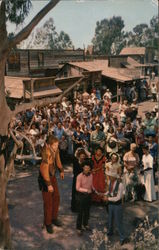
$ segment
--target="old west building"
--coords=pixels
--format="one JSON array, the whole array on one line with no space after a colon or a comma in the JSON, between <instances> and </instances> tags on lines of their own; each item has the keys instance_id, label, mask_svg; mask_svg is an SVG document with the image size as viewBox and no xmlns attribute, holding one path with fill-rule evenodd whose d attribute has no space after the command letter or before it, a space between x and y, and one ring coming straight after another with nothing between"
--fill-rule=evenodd
<instances>
[{"instance_id":1,"label":"old west building","mask_svg":"<svg viewBox=\"0 0 159 250\"><path fill-rule=\"evenodd\" d=\"M83 79L80 83L81 90L85 91L90 91L93 86L103 89L107 87L111 90L114 95L117 95L118 89L122 86L130 85L135 81L139 81L144 78L143 75L144 64L141 63L142 59L145 58L146 49L141 47L142 48L134 48L123 50L120 55L116 56L104 57L104 59L97 59L86 61L88 59L83 50L66 50L62 51L44 50L13 50L9 57L6 66L6 75L11 77L15 76L20 77L22 82L21 86L24 86L22 98L40 98L51 93L56 95L55 87L57 89L57 94L60 93L59 89L63 91L71 86L81 78ZM15 93L15 91L8 76L6 79L6 89L10 92ZM51 85L49 77L52 77L55 76L53 80L54 86ZM19 80L17 77L17 81L14 79L15 86L19 85ZM36 95L32 92L37 92ZM30 86L28 88L28 81ZM37 94L38 91L42 93Z\"/></svg>"},{"instance_id":2,"label":"old west building","mask_svg":"<svg viewBox=\"0 0 159 250\"><path fill-rule=\"evenodd\" d=\"M114 96L118 95L118 89L122 86L126 86L131 85L135 81L141 81L139 80L146 78L143 76L141 76L141 73L140 64L134 60L129 60L129 64L130 68L122 67L117 67L117 63L116 61L115 65L111 64L111 57L107 60L97 60L81 62L70 62L65 64L61 69L58 74L58 78L84 76L89 75L88 81L85 90L90 91L93 86L98 87L104 90L105 88L109 88L111 92L112 92ZM134 67L137 66L139 67Z\"/></svg>"},{"instance_id":3,"label":"old west building","mask_svg":"<svg viewBox=\"0 0 159 250\"><path fill-rule=\"evenodd\" d=\"M142 74L144 75L148 75L150 76L152 72L155 72L156 77L158 74L158 66L159 64L158 51L155 47L151 46L147 47L124 47L120 53L121 58L125 59L124 61L128 58L134 59L136 61L141 64Z\"/></svg>"},{"instance_id":4,"label":"old west building","mask_svg":"<svg viewBox=\"0 0 159 250\"><path fill-rule=\"evenodd\" d=\"M82 50L40 50L30 49L32 50L13 49L10 54L7 61L6 66L6 75L9 76L33 77L42 76L55 76L59 69L59 65L65 63L69 61L79 61L84 60L84 51Z\"/></svg>"},{"instance_id":5,"label":"old west building","mask_svg":"<svg viewBox=\"0 0 159 250\"><path fill-rule=\"evenodd\" d=\"M84 50L29 50L15 49L11 51L6 64L6 69L5 86L6 94L7 98L14 102L24 100L22 101L28 100L32 100L35 98L42 98L46 96L56 96L63 92L62 90L56 86L55 81L55 77L60 68L60 64L63 64L68 61L73 61L84 60ZM70 80L71 84L77 79L73 79L75 80ZM60 79L60 81L57 81L61 87Z\"/></svg>"},{"instance_id":6,"label":"old west building","mask_svg":"<svg viewBox=\"0 0 159 250\"><path fill-rule=\"evenodd\" d=\"M122 55L129 56L133 58L140 63L144 64L145 63L149 63L153 62L154 57L155 53L154 49L150 47L126 47L125 49L124 47L120 53L120 55Z\"/></svg>"}]
</instances>

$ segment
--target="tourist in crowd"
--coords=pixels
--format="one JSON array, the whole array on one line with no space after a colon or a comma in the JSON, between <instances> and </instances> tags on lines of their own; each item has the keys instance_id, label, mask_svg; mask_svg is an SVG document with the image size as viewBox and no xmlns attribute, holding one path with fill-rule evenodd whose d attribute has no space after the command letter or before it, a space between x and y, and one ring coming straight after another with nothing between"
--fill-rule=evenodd
<instances>
[{"instance_id":1,"label":"tourist in crowd","mask_svg":"<svg viewBox=\"0 0 159 250\"><path fill-rule=\"evenodd\" d=\"M91 147L93 152L94 152L97 146L102 146L100 147L104 148L105 142L105 135L103 131L101 129L101 125L100 123L96 123L96 127L95 125L96 129L95 130L91 132L90 139Z\"/></svg>"},{"instance_id":2,"label":"tourist in crowd","mask_svg":"<svg viewBox=\"0 0 159 250\"><path fill-rule=\"evenodd\" d=\"M78 212L77 220L76 225L77 230L80 235L82 234L82 229L86 230L90 230L89 223L88 225L90 209L91 201L91 194L93 190L93 178L91 172L91 170L92 166L90 161L88 159L87 161L85 160L82 165L83 169L82 173L80 173L77 177L76 188L77 194Z\"/></svg>"},{"instance_id":3,"label":"tourist in crowd","mask_svg":"<svg viewBox=\"0 0 159 250\"><path fill-rule=\"evenodd\" d=\"M112 152L111 157L109 162L105 162L105 170L106 172L109 171L113 170L114 174L116 171L116 173L120 178L122 174L122 166L120 162L120 158L118 154L117 153L113 153ZM109 179L107 175L107 182L108 184L108 179Z\"/></svg>"},{"instance_id":4,"label":"tourist in crowd","mask_svg":"<svg viewBox=\"0 0 159 250\"><path fill-rule=\"evenodd\" d=\"M82 148L78 148L75 153L75 156L73 158L73 174L72 191L71 208L72 212L77 212L77 208L76 193L76 180L78 175L83 171L82 166L82 165L84 161L87 157L87 155L84 149Z\"/></svg>"},{"instance_id":5,"label":"tourist in crowd","mask_svg":"<svg viewBox=\"0 0 159 250\"><path fill-rule=\"evenodd\" d=\"M96 191L100 193L105 193L106 189L105 191L106 186L105 179L105 166L106 158L103 152L105 150L99 146L95 149L95 153L92 157L92 161L93 169L92 167L93 182L93 186ZM95 193L93 193L92 196L92 201L96 202L100 202L102 201L101 196Z\"/></svg>"},{"instance_id":6,"label":"tourist in crowd","mask_svg":"<svg viewBox=\"0 0 159 250\"><path fill-rule=\"evenodd\" d=\"M113 223L115 220L115 224L117 227L120 238L120 242L122 246L124 244L129 241L128 240L125 236L123 228L123 217L122 200L124 193L124 187L122 183L119 179L119 177L114 169L114 172L113 169L108 169L110 170L106 171L107 176L109 176L109 185L107 193L106 191L106 196L102 197L105 202L108 202L108 212L109 210L108 219L108 230L107 234L108 236L112 236L114 232L114 227Z\"/></svg>"},{"instance_id":7,"label":"tourist in crowd","mask_svg":"<svg viewBox=\"0 0 159 250\"><path fill-rule=\"evenodd\" d=\"M153 170L153 158L149 152L149 148L146 144L146 146L143 146L143 158L142 156L143 170L141 172L143 175L142 181L145 186L146 190L144 197L144 200L147 201L151 202L155 200L156 200L156 196L154 183Z\"/></svg>"},{"instance_id":8,"label":"tourist in crowd","mask_svg":"<svg viewBox=\"0 0 159 250\"><path fill-rule=\"evenodd\" d=\"M149 151L151 155L153 158L153 170L154 182L157 183L156 180L155 174L157 170L157 165L158 149L158 145L155 141L155 136L149 136L149 138L147 144L149 148Z\"/></svg>"},{"instance_id":9,"label":"tourist in crowd","mask_svg":"<svg viewBox=\"0 0 159 250\"><path fill-rule=\"evenodd\" d=\"M157 92L156 83L152 83L151 86L151 88L152 98L154 102L157 101Z\"/></svg>"},{"instance_id":10,"label":"tourist in crowd","mask_svg":"<svg viewBox=\"0 0 159 250\"><path fill-rule=\"evenodd\" d=\"M67 150L68 146L66 137L65 136L64 134L59 142L59 146L60 156L62 164L65 164L67 160Z\"/></svg>"},{"instance_id":11,"label":"tourist in crowd","mask_svg":"<svg viewBox=\"0 0 159 250\"><path fill-rule=\"evenodd\" d=\"M139 157L137 153L136 152L136 144L134 143L133 142L130 146L130 151L125 154L123 158L124 162L124 184L126 189L125 194L125 199L128 200L133 200L133 201L137 200L137 194L135 188L135 187L138 183L137 168L139 168Z\"/></svg>"},{"instance_id":12,"label":"tourist in crowd","mask_svg":"<svg viewBox=\"0 0 159 250\"><path fill-rule=\"evenodd\" d=\"M73 143L74 147L73 145L74 151L75 152L76 151L78 147L82 147L83 145L83 132L81 130L80 126L77 126L74 132L73 136L73 140L74 144Z\"/></svg>"}]
</instances>

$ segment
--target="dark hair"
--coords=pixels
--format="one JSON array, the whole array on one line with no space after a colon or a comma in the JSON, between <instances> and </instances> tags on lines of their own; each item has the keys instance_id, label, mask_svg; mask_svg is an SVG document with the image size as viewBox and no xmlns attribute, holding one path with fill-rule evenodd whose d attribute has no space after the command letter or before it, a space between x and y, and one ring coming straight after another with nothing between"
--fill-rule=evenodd
<instances>
[{"instance_id":1,"label":"dark hair","mask_svg":"<svg viewBox=\"0 0 159 250\"><path fill-rule=\"evenodd\" d=\"M97 150L101 150L103 154L103 148L101 146L97 146L95 149L95 153Z\"/></svg>"},{"instance_id":2,"label":"dark hair","mask_svg":"<svg viewBox=\"0 0 159 250\"><path fill-rule=\"evenodd\" d=\"M108 142L108 146L112 149L114 149L115 148L117 144L116 141L112 140L111 141L111 137Z\"/></svg>"},{"instance_id":3,"label":"dark hair","mask_svg":"<svg viewBox=\"0 0 159 250\"><path fill-rule=\"evenodd\" d=\"M112 153L111 155L111 159L114 154L117 158L118 161L119 159L119 155L116 153Z\"/></svg>"},{"instance_id":4,"label":"dark hair","mask_svg":"<svg viewBox=\"0 0 159 250\"><path fill-rule=\"evenodd\" d=\"M77 155L77 159L81 154L84 154L86 157L87 155L84 149L82 147L79 151L78 149Z\"/></svg>"},{"instance_id":5,"label":"dark hair","mask_svg":"<svg viewBox=\"0 0 159 250\"><path fill-rule=\"evenodd\" d=\"M88 166L92 169L93 166L92 161L91 159L87 158L86 158L84 162L83 162L81 166L83 169L84 166Z\"/></svg>"},{"instance_id":6,"label":"dark hair","mask_svg":"<svg viewBox=\"0 0 159 250\"><path fill-rule=\"evenodd\" d=\"M149 152L149 148L148 145L144 145L143 144L142 149L148 150Z\"/></svg>"}]
</instances>

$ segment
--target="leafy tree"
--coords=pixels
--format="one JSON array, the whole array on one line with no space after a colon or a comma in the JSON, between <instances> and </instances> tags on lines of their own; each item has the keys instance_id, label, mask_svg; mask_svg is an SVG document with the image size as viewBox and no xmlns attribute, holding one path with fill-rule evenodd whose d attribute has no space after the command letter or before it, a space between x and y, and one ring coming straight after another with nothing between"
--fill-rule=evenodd
<instances>
[{"instance_id":1,"label":"leafy tree","mask_svg":"<svg viewBox=\"0 0 159 250\"><path fill-rule=\"evenodd\" d=\"M99 22L99 20L96 24L95 33L93 40L92 38L92 42L94 46L94 51L103 54L111 54L111 48L113 43L115 39L119 41L122 35L122 30L124 27L124 22L120 16L113 16L112 18L108 19L104 19Z\"/></svg>"},{"instance_id":2,"label":"leafy tree","mask_svg":"<svg viewBox=\"0 0 159 250\"><path fill-rule=\"evenodd\" d=\"M51 40L50 41L49 46L50 44L50 48L55 49L55 48L58 49L66 49L73 48L73 45L71 40L68 34L63 31L61 31L57 38L56 42L55 42Z\"/></svg>"},{"instance_id":3,"label":"leafy tree","mask_svg":"<svg viewBox=\"0 0 159 250\"><path fill-rule=\"evenodd\" d=\"M124 38L126 41L126 46L145 46L143 47L149 46L153 46L157 48L158 48L159 42L158 34L159 30L158 18L159 17L155 16L150 20L150 25L144 24L145 23L141 24L135 26L132 31L125 33Z\"/></svg>"},{"instance_id":4,"label":"leafy tree","mask_svg":"<svg viewBox=\"0 0 159 250\"><path fill-rule=\"evenodd\" d=\"M0 36L1 40L0 45L0 115L0 177L0 249L11 249L11 242L10 227L6 197L6 189L7 183L14 160L15 152L12 152L7 164L6 164L3 152L4 138L8 131L8 126L10 122L12 117L23 110L36 104L36 103L29 104L30 106L27 107L28 104L21 104L13 111L10 110L7 104L5 94L4 77L6 61L11 50L13 48L22 41L28 37L33 29L50 10L55 7L60 0L49 0L45 6L31 21L28 25L21 30L18 34L9 36L7 30L7 22L15 23L17 25L21 24L25 19L28 15L32 6L31 0L0 0ZM10 132L15 142L15 147L17 147L21 144L16 140L11 130Z\"/></svg>"},{"instance_id":5,"label":"leafy tree","mask_svg":"<svg viewBox=\"0 0 159 250\"><path fill-rule=\"evenodd\" d=\"M51 40L53 44L56 44L58 37L58 33L57 35L56 29L54 25L54 22L52 18L48 18L50 19L46 21L43 26L37 29L34 34L34 39L32 40L32 44L31 48L48 49L50 48L50 42Z\"/></svg>"},{"instance_id":6,"label":"leafy tree","mask_svg":"<svg viewBox=\"0 0 159 250\"><path fill-rule=\"evenodd\" d=\"M71 40L68 34L67 34L63 31L60 32L60 34L57 33L56 28L54 24L53 18L49 18L43 25L43 26L39 28L34 32L31 33L31 34L25 42L24 40L22 45L21 43L21 47L26 48L30 48L35 49L33 48L40 49L66 49L73 48L73 45Z\"/></svg>"},{"instance_id":7,"label":"leafy tree","mask_svg":"<svg viewBox=\"0 0 159 250\"><path fill-rule=\"evenodd\" d=\"M133 29L133 30L135 34L140 36L140 34L141 36L148 27L148 25L143 23L143 24L136 25Z\"/></svg>"}]
</instances>

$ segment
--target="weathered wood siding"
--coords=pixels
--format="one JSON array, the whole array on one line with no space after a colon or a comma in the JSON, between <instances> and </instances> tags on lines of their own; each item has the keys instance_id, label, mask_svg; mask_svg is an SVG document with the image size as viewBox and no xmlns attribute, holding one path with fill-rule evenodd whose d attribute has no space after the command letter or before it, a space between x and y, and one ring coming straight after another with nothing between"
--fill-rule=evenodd
<instances>
[{"instance_id":1,"label":"weathered wood siding","mask_svg":"<svg viewBox=\"0 0 159 250\"><path fill-rule=\"evenodd\" d=\"M48 69L55 69L59 67L59 64L62 64L71 61L80 61L84 60L84 51L82 50L17 50L19 49L12 51L11 54L16 52L20 54L20 70L9 70L8 63L7 61L6 66L6 75L11 76L29 76L33 75L40 76L45 76L45 71ZM41 58L41 60L38 59Z\"/></svg>"}]
</instances>

